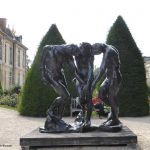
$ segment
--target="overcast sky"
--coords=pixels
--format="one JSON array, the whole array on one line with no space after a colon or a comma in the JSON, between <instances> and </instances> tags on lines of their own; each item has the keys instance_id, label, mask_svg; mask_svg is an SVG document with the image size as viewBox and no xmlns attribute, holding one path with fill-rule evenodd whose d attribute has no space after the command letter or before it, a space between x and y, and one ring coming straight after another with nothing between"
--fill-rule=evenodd
<instances>
[{"instance_id":1,"label":"overcast sky","mask_svg":"<svg viewBox=\"0 0 150 150\"><path fill-rule=\"evenodd\" d=\"M150 56L149 35L150 37L150 9L149 0L0 0L0 17L7 18L7 24L11 28L15 28L17 35L23 35L23 44L28 47L28 55L31 60L33 60L38 46L42 38L48 30L52 23L56 24L66 43L74 43L78 44L82 42L90 42L91 44L97 42L105 42L108 32L110 28L118 16L121 15L127 24L133 37L144 56ZM97 57L95 62L96 66L100 64L100 59L101 58Z\"/></svg>"}]
</instances>

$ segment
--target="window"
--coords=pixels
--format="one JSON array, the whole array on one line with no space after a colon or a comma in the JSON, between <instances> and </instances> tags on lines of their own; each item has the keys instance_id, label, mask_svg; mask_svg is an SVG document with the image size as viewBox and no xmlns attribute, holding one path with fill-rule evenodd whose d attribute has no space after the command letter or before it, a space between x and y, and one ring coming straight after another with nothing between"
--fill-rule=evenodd
<instances>
[{"instance_id":1,"label":"window","mask_svg":"<svg viewBox=\"0 0 150 150\"><path fill-rule=\"evenodd\" d=\"M0 60L2 60L2 39L0 37Z\"/></svg>"},{"instance_id":2,"label":"window","mask_svg":"<svg viewBox=\"0 0 150 150\"><path fill-rule=\"evenodd\" d=\"M20 86L20 71L18 74L18 86Z\"/></svg>"},{"instance_id":3,"label":"window","mask_svg":"<svg viewBox=\"0 0 150 150\"><path fill-rule=\"evenodd\" d=\"M7 45L5 43L5 64L7 60Z\"/></svg>"},{"instance_id":4,"label":"window","mask_svg":"<svg viewBox=\"0 0 150 150\"><path fill-rule=\"evenodd\" d=\"M4 75L5 79L5 86L4 84L5 88L5 90L7 86L7 82L6 78L7 80L6 74L7 76L6 71L6 69L4 73L5 73L5 77Z\"/></svg>"},{"instance_id":5,"label":"window","mask_svg":"<svg viewBox=\"0 0 150 150\"><path fill-rule=\"evenodd\" d=\"M12 72L10 70L9 77L9 86L13 85L12 84Z\"/></svg>"},{"instance_id":6,"label":"window","mask_svg":"<svg viewBox=\"0 0 150 150\"><path fill-rule=\"evenodd\" d=\"M18 50L18 65L20 68L20 50Z\"/></svg>"},{"instance_id":7,"label":"window","mask_svg":"<svg viewBox=\"0 0 150 150\"><path fill-rule=\"evenodd\" d=\"M23 51L23 55L22 64L23 68L25 68L25 53Z\"/></svg>"},{"instance_id":8,"label":"window","mask_svg":"<svg viewBox=\"0 0 150 150\"><path fill-rule=\"evenodd\" d=\"M13 50L11 46L10 49L10 58L9 62L12 66L13 62Z\"/></svg>"}]
</instances>

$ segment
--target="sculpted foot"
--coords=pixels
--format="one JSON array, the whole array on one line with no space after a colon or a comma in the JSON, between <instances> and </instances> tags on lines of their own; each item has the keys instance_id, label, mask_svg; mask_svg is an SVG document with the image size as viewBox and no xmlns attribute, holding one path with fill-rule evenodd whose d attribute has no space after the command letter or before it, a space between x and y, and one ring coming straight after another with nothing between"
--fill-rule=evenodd
<instances>
[{"instance_id":1,"label":"sculpted foot","mask_svg":"<svg viewBox=\"0 0 150 150\"><path fill-rule=\"evenodd\" d=\"M85 122L85 118L84 117L83 112L80 112L76 118L74 122L75 124L79 126L83 126L84 122Z\"/></svg>"},{"instance_id":2,"label":"sculpted foot","mask_svg":"<svg viewBox=\"0 0 150 150\"><path fill-rule=\"evenodd\" d=\"M103 123L101 123L103 124L99 126L99 130L101 131L110 132L117 132L121 131L122 127L122 123L118 120L111 120L113 119L107 121Z\"/></svg>"}]
</instances>

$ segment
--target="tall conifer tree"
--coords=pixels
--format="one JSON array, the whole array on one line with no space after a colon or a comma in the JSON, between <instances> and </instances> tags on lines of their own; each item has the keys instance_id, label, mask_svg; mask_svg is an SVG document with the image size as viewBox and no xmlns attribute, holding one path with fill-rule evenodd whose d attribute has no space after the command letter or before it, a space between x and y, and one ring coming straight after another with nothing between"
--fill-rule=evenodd
<instances>
[{"instance_id":1,"label":"tall conifer tree","mask_svg":"<svg viewBox=\"0 0 150 150\"><path fill-rule=\"evenodd\" d=\"M44 116L46 115L46 111L49 107L52 102L57 96L52 87L44 85L42 79L40 69L41 58L43 47L46 45L56 45L65 44L65 42L60 33L57 27L54 23L50 28L49 30L43 38L39 46L34 60L30 70L28 71L25 83L23 88L20 102L19 106L19 110L20 114L30 116Z\"/></svg>"},{"instance_id":2,"label":"tall conifer tree","mask_svg":"<svg viewBox=\"0 0 150 150\"><path fill-rule=\"evenodd\" d=\"M119 16L110 29L109 33L107 37L107 43L114 46L119 50L121 63L121 71L123 78L121 87L119 92L118 97L120 108L120 115L123 116L142 116L147 115L149 114L148 99L147 94L146 77L145 73L144 62L141 53L134 40L125 22L121 16Z\"/></svg>"}]
</instances>

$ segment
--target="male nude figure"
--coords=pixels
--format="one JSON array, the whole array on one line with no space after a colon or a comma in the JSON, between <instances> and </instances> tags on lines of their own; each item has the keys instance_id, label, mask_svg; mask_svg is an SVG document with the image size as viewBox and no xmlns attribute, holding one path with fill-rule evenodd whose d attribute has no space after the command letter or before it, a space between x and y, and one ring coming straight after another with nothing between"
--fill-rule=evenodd
<instances>
[{"instance_id":1,"label":"male nude figure","mask_svg":"<svg viewBox=\"0 0 150 150\"><path fill-rule=\"evenodd\" d=\"M78 81L79 80L80 82L80 78L76 72L76 65L75 67L73 56L77 56L80 52L80 51L77 45L72 44L70 45L48 45L43 48L42 60L41 64L42 72L42 77L43 79L46 83L51 85L55 91L59 96L53 102L47 112L47 119L45 123L45 129L57 128L55 129L58 130L62 130L63 126L60 124L63 124L63 122L59 122L61 119L63 114L65 102L70 99L70 95L68 91L66 86L67 84L65 78L64 72L63 71L63 67L64 63L66 63L70 64L75 71L75 75ZM58 126L58 127L56 126L57 124Z\"/></svg>"},{"instance_id":2,"label":"male nude figure","mask_svg":"<svg viewBox=\"0 0 150 150\"><path fill-rule=\"evenodd\" d=\"M99 54L103 53L103 57L99 72L96 76L92 84L92 91L93 91L97 82L101 79L104 74L106 74L106 77L101 86L100 89L98 97L105 103L111 107L111 112L109 116L108 117L107 121L103 123L103 125L108 126L114 126L119 124L120 122L118 118L119 109L116 97L118 92L122 77L120 71L120 64L119 53L118 51L114 46L98 43L92 45L93 51L95 55L99 55Z\"/></svg>"},{"instance_id":3,"label":"male nude figure","mask_svg":"<svg viewBox=\"0 0 150 150\"><path fill-rule=\"evenodd\" d=\"M92 96L91 85L94 77L93 74L93 66L94 56L92 50L92 46L88 43L82 43L79 48L81 53L77 56L75 56L75 59L77 67L78 76L79 76L81 80L79 82L77 79L76 86L78 91L80 102L80 106L81 104L82 111L77 117L75 121L76 122L80 122L82 126L90 126L91 124L90 117L91 119L92 109L93 109Z\"/></svg>"}]
</instances>

